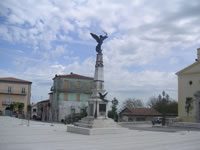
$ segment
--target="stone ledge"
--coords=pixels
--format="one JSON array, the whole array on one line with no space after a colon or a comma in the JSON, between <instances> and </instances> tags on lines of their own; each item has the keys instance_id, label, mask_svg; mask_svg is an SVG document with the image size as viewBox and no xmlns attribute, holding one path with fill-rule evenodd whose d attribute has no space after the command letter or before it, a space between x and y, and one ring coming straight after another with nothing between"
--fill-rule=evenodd
<instances>
[{"instance_id":1,"label":"stone ledge","mask_svg":"<svg viewBox=\"0 0 200 150\"><path fill-rule=\"evenodd\" d=\"M123 128L85 128L76 126L68 125L67 128L67 132L75 133L79 134L88 135L97 135L112 134L117 134L128 133L129 131L129 129Z\"/></svg>"},{"instance_id":2,"label":"stone ledge","mask_svg":"<svg viewBox=\"0 0 200 150\"><path fill-rule=\"evenodd\" d=\"M200 129L200 123L184 122L175 122L170 126L178 127L191 128L195 128Z\"/></svg>"}]
</instances>

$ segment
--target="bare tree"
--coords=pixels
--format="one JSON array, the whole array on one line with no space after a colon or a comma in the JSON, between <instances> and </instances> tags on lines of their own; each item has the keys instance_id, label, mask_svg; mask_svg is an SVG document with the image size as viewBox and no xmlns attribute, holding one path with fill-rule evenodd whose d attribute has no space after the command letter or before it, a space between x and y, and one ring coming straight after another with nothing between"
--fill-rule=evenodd
<instances>
[{"instance_id":1,"label":"bare tree","mask_svg":"<svg viewBox=\"0 0 200 150\"><path fill-rule=\"evenodd\" d=\"M153 108L151 107L155 106L158 101L158 98L154 96L152 97L150 97L148 102L146 103L147 107Z\"/></svg>"},{"instance_id":2,"label":"bare tree","mask_svg":"<svg viewBox=\"0 0 200 150\"><path fill-rule=\"evenodd\" d=\"M133 98L129 98L125 100L122 105L122 109L127 108L131 108L129 109L134 108L139 108L144 107L144 105L142 101L143 100Z\"/></svg>"}]
</instances>

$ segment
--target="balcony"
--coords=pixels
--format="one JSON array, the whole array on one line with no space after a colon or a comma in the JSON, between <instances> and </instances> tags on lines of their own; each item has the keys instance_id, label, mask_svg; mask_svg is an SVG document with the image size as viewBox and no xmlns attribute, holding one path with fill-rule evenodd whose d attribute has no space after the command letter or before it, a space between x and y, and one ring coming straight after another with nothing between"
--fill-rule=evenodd
<instances>
[{"instance_id":1,"label":"balcony","mask_svg":"<svg viewBox=\"0 0 200 150\"><path fill-rule=\"evenodd\" d=\"M90 88L56 88L58 89L54 88L53 91L64 92L73 93L77 93L78 92L79 93L92 94L92 92Z\"/></svg>"},{"instance_id":2,"label":"balcony","mask_svg":"<svg viewBox=\"0 0 200 150\"><path fill-rule=\"evenodd\" d=\"M13 95L20 95L25 96L26 94L26 93L24 90L23 92L20 90L12 90L8 92L7 88L6 90L2 89L0 89L0 94L4 94Z\"/></svg>"},{"instance_id":3,"label":"balcony","mask_svg":"<svg viewBox=\"0 0 200 150\"><path fill-rule=\"evenodd\" d=\"M2 105L8 105L12 104L12 102L6 101L2 101Z\"/></svg>"}]
</instances>

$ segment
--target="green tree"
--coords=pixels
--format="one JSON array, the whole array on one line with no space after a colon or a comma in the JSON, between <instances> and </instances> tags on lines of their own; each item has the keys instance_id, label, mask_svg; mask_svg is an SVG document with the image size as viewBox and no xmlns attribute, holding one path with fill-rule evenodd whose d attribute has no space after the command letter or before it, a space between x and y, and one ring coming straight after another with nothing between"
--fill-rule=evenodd
<instances>
[{"instance_id":1,"label":"green tree","mask_svg":"<svg viewBox=\"0 0 200 150\"><path fill-rule=\"evenodd\" d=\"M112 101L112 104L111 109L112 110L108 111L108 117L114 119L116 122L118 120L118 116L117 109L118 101L115 97Z\"/></svg>"},{"instance_id":2,"label":"green tree","mask_svg":"<svg viewBox=\"0 0 200 150\"><path fill-rule=\"evenodd\" d=\"M24 107L24 103L18 103L18 111L21 115Z\"/></svg>"},{"instance_id":3,"label":"green tree","mask_svg":"<svg viewBox=\"0 0 200 150\"><path fill-rule=\"evenodd\" d=\"M82 110L80 114L81 115L81 119L82 118L87 116L87 106L86 106L82 107L81 111Z\"/></svg>"},{"instance_id":4,"label":"green tree","mask_svg":"<svg viewBox=\"0 0 200 150\"><path fill-rule=\"evenodd\" d=\"M177 115L178 113L178 102L174 100L169 98L169 99L164 102L162 101L164 100L157 98L159 97L150 97L149 101L147 102L147 106L151 108L153 108L158 111L158 112L163 113L163 108L165 109L165 113L168 115Z\"/></svg>"},{"instance_id":5,"label":"green tree","mask_svg":"<svg viewBox=\"0 0 200 150\"><path fill-rule=\"evenodd\" d=\"M17 110L18 106L18 102L14 102L12 103L13 107L13 112L15 112Z\"/></svg>"}]
</instances>

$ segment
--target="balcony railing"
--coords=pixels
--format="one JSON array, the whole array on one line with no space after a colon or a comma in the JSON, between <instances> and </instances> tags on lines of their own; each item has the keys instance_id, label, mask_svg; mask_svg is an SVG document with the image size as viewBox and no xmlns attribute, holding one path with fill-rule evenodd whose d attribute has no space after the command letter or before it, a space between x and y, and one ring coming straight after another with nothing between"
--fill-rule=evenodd
<instances>
[{"instance_id":1,"label":"balcony railing","mask_svg":"<svg viewBox=\"0 0 200 150\"><path fill-rule=\"evenodd\" d=\"M2 101L2 105L8 105L12 104L12 102L6 101Z\"/></svg>"},{"instance_id":2,"label":"balcony railing","mask_svg":"<svg viewBox=\"0 0 200 150\"><path fill-rule=\"evenodd\" d=\"M51 91L65 92L74 93L78 92L79 93L92 94L92 93L91 89L87 88L55 88Z\"/></svg>"},{"instance_id":3,"label":"balcony railing","mask_svg":"<svg viewBox=\"0 0 200 150\"><path fill-rule=\"evenodd\" d=\"M26 92L24 91L19 90L15 90L7 91L9 90L0 89L0 94L4 94L17 95L26 95Z\"/></svg>"}]
</instances>

